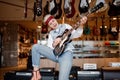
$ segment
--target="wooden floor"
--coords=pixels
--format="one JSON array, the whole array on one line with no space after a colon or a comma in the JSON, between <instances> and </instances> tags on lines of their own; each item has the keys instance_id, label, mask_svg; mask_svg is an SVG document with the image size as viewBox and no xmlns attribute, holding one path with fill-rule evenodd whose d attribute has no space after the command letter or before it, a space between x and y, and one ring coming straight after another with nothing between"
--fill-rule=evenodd
<instances>
[{"instance_id":1,"label":"wooden floor","mask_svg":"<svg viewBox=\"0 0 120 80\"><path fill-rule=\"evenodd\" d=\"M4 75L5 73L10 71L19 70L26 69L26 66L24 65L18 65L20 66L12 67L4 67L0 68L0 80L4 80Z\"/></svg>"}]
</instances>

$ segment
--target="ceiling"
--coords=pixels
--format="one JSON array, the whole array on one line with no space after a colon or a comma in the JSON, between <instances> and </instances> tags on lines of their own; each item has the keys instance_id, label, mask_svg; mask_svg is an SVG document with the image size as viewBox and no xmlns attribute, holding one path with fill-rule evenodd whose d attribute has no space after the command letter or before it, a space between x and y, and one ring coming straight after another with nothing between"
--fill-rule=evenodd
<instances>
[{"instance_id":1,"label":"ceiling","mask_svg":"<svg viewBox=\"0 0 120 80\"><path fill-rule=\"evenodd\" d=\"M29 28L36 29L38 25L41 25L41 22L43 18L43 15L40 16L36 18L36 21L33 21L34 14L33 13L33 8L34 0L27 0L28 1L27 10L27 17L23 17L25 16L24 12L25 6L25 2L26 0L0 0L0 21L13 21L24 26ZM47 0L42 0L42 7L44 7L46 3ZM75 0L75 5L74 5L75 7L75 8L78 8L78 6L75 6L76 5L78 5L78 1L80 0ZM106 0L107 4L108 2L109 1L113 1L111 0ZM77 9L76 9L76 13L77 11L76 16L78 13ZM94 2L97 0L92 0L92 2ZM62 0L63 2L65 1L63 0ZM74 17L73 20L75 19ZM91 5L93 5L92 3ZM63 4L62 5L63 7Z\"/></svg>"}]
</instances>

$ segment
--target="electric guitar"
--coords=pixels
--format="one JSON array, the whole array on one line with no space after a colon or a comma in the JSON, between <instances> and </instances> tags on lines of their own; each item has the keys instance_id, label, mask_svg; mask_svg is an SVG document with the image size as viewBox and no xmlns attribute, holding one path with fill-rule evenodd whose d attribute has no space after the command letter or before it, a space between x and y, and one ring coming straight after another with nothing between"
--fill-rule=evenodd
<instances>
[{"instance_id":1,"label":"electric guitar","mask_svg":"<svg viewBox=\"0 0 120 80\"><path fill-rule=\"evenodd\" d=\"M34 22L36 18L36 16L41 16L42 14L42 0L35 0L33 8L34 15L33 20Z\"/></svg>"},{"instance_id":2,"label":"electric guitar","mask_svg":"<svg viewBox=\"0 0 120 80\"><path fill-rule=\"evenodd\" d=\"M54 50L53 51L55 56L59 56L57 57L61 56L67 45L69 43L73 40L70 39L71 33L72 31L77 29L79 27L78 24L79 26L81 22L79 20L74 26L73 28L68 30L67 28L62 35L59 36L57 36L61 38L61 42L55 46ZM105 5L101 2L102 3L100 3L94 7L89 10L89 12L85 12L87 13L81 15L81 18L83 16L87 16L91 13L95 12L96 11Z\"/></svg>"},{"instance_id":3,"label":"electric guitar","mask_svg":"<svg viewBox=\"0 0 120 80\"><path fill-rule=\"evenodd\" d=\"M36 14L37 16L41 16L42 14L42 0L36 0L36 12L37 10Z\"/></svg>"},{"instance_id":4,"label":"electric guitar","mask_svg":"<svg viewBox=\"0 0 120 80\"><path fill-rule=\"evenodd\" d=\"M88 12L89 8L89 5L88 0L80 0L78 8L80 13L80 14Z\"/></svg>"},{"instance_id":5,"label":"electric guitar","mask_svg":"<svg viewBox=\"0 0 120 80\"><path fill-rule=\"evenodd\" d=\"M100 29L97 25L97 16L96 18L96 24L93 28L93 35L95 36L99 36L100 34Z\"/></svg>"},{"instance_id":6,"label":"electric guitar","mask_svg":"<svg viewBox=\"0 0 120 80\"><path fill-rule=\"evenodd\" d=\"M70 1L72 2L68 2L69 6L69 8L70 8L68 13L65 13L66 17L68 18L72 18L75 14L75 10L74 3L75 5L75 0ZM65 1L66 1L67 0L65 0ZM65 10L65 9L64 8L64 10Z\"/></svg>"},{"instance_id":7,"label":"electric guitar","mask_svg":"<svg viewBox=\"0 0 120 80\"><path fill-rule=\"evenodd\" d=\"M116 16L120 15L120 1L118 0L113 0L111 4L109 1L109 7L110 7L108 11L108 15L111 16Z\"/></svg>"}]
</instances>

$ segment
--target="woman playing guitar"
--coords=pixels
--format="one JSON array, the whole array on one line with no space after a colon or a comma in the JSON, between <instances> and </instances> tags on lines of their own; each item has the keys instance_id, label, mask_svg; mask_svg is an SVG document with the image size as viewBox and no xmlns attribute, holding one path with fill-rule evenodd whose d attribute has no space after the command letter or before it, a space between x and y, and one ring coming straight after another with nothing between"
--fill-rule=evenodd
<instances>
[{"instance_id":1,"label":"woman playing guitar","mask_svg":"<svg viewBox=\"0 0 120 80\"><path fill-rule=\"evenodd\" d=\"M64 51L62 52L63 54L59 56L59 57L54 54L53 51L54 49L61 41L62 40L61 37L63 33L67 33L65 32L73 27L68 24L58 24L57 20L51 15L46 15L44 18L44 23L50 27L51 29L52 27L52 29L49 34L48 37L48 42L47 46L38 44L34 44L32 47L32 57L33 73L32 80L36 80L41 79L41 76L39 72L40 62L40 56L42 55L55 62L59 62L58 63L60 66L59 75L59 79L57 80L69 80L69 76L72 65L73 56L73 52L72 51L73 47L72 43L68 43L67 46L66 46ZM82 19L80 19L79 27L75 30L72 31L70 39L71 38L76 38L81 36L83 31L83 27L87 20L87 17L83 16L85 17L82 17Z\"/></svg>"}]
</instances>

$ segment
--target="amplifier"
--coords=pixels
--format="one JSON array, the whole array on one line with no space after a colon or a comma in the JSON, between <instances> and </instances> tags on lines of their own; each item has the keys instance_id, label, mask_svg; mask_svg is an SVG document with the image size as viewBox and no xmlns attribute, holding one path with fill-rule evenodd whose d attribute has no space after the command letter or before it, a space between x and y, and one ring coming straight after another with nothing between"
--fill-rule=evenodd
<instances>
[{"instance_id":1,"label":"amplifier","mask_svg":"<svg viewBox=\"0 0 120 80\"><path fill-rule=\"evenodd\" d=\"M5 73L4 78L4 80L30 80L32 76L32 71L26 70L22 70L20 71L14 71ZM52 68L42 68L40 71L42 78L42 80L55 80L54 69Z\"/></svg>"},{"instance_id":2,"label":"amplifier","mask_svg":"<svg viewBox=\"0 0 120 80\"><path fill-rule=\"evenodd\" d=\"M120 70L103 70L103 80L120 80Z\"/></svg>"},{"instance_id":3,"label":"amplifier","mask_svg":"<svg viewBox=\"0 0 120 80\"><path fill-rule=\"evenodd\" d=\"M79 71L77 72L78 80L101 80L102 76L100 75L102 75L100 71Z\"/></svg>"}]
</instances>

